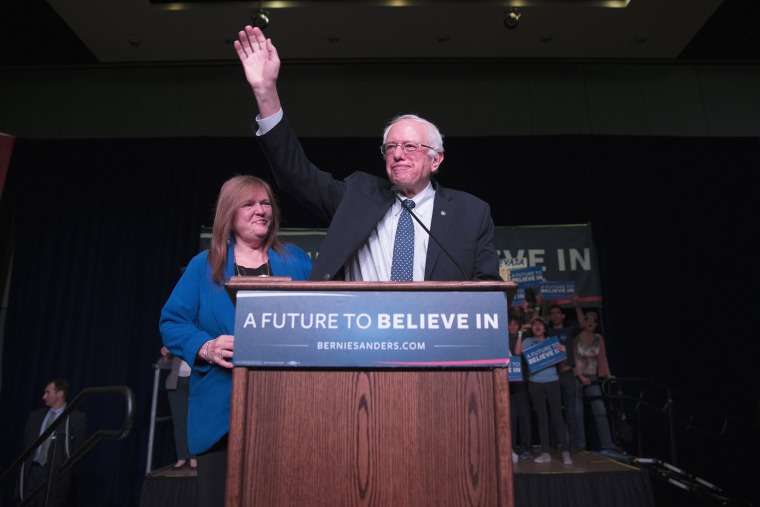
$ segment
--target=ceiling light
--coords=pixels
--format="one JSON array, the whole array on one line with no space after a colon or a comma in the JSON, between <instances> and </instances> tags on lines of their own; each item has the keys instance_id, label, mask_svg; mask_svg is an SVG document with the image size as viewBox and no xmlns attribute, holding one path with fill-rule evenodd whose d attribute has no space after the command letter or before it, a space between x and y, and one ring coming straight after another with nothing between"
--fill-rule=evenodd
<instances>
[{"instance_id":1,"label":"ceiling light","mask_svg":"<svg viewBox=\"0 0 760 507\"><path fill-rule=\"evenodd\" d=\"M507 29L514 29L518 26L521 15L521 12L515 7L507 9L504 13L504 23Z\"/></svg>"},{"instance_id":2,"label":"ceiling light","mask_svg":"<svg viewBox=\"0 0 760 507\"><path fill-rule=\"evenodd\" d=\"M251 16L253 26L262 29L262 30L268 26L269 22L269 12L263 9L257 9L252 17Z\"/></svg>"},{"instance_id":3,"label":"ceiling light","mask_svg":"<svg viewBox=\"0 0 760 507\"><path fill-rule=\"evenodd\" d=\"M505 4L509 7L554 7L558 6L589 7L616 8L627 8L632 0L507 0Z\"/></svg>"}]
</instances>

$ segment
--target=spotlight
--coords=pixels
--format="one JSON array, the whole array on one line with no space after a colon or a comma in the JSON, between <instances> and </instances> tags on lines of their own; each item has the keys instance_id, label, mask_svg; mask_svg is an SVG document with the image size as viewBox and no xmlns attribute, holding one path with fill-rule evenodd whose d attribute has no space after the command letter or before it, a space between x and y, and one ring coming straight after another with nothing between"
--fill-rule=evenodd
<instances>
[{"instance_id":1,"label":"spotlight","mask_svg":"<svg viewBox=\"0 0 760 507\"><path fill-rule=\"evenodd\" d=\"M510 29L514 29L518 26L520 18L522 14L518 9L513 7L508 9L504 12L504 23L506 28Z\"/></svg>"},{"instance_id":2,"label":"spotlight","mask_svg":"<svg viewBox=\"0 0 760 507\"><path fill-rule=\"evenodd\" d=\"M263 9L258 9L251 18L253 26L262 29L262 30L268 26L269 22L269 12Z\"/></svg>"}]
</instances>

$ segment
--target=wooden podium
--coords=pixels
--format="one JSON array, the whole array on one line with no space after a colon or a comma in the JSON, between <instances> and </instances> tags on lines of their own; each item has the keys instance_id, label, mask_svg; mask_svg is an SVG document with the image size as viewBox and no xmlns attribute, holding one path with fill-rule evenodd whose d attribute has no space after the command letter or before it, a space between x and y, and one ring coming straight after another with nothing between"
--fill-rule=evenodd
<instances>
[{"instance_id":1,"label":"wooden podium","mask_svg":"<svg viewBox=\"0 0 760 507\"><path fill-rule=\"evenodd\" d=\"M375 506L400 507L488 506L509 507L514 506L512 471L508 372L506 368L411 369L407 368L264 368L234 367L233 376L226 496L226 506L306 506L310 507ZM226 286L233 299L238 290L357 291L498 291L506 293L510 302L517 286L510 282L292 282L286 279L254 279L235 276ZM507 348L506 322L503 340Z\"/></svg>"}]
</instances>

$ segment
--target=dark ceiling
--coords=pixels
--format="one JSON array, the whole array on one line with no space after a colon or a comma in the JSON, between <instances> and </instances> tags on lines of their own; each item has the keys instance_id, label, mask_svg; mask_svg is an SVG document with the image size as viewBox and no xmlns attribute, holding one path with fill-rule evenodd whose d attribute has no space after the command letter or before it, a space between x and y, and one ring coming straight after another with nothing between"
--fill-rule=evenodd
<instances>
[{"instance_id":1,"label":"dark ceiling","mask_svg":"<svg viewBox=\"0 0 760 507\"><path fill-rule=\"evenodd\" d=\"M740 62L760 61L760 0L713 0L713 7L700 18L696 8L703 0L689 0L670 11L661 10L668 5L676 5L680 0L631 0L627 9L603 9L599 7L573 7L573 14L557 22L557 12L571 3L567 1L557 9L552 4L523 9L519 25L510 31L499 18L499 27L474 28L467 23L481 22L475 17L488 9L489 21L497 8L499 17L505 12L505 2L417 2L417 7L403 8L374 7L370 22L361 17L368 11L367 2L311 2L310 6L278 10L274 2L225 2L242 12L253 12L262 5L271 14L267 32L277 44L283 59L319 60L326 59L365 61L410 57L419 59L476 58L522 59L637 60ZM157 7L146 0L98 0L104 9L95 12L88 0L0 0L0 68L23 67L113 65L234 60L234 53L229 44L240 24L249 22L249 16L211 2L195 4L181 15L165 9L156 17ZM626 47L615 48L611 38L618 29L608 23L600 29L600 11L628 11L637 18L627 23L640 31L631 34ZM201 38L201 31L213 32L212 44L227 45L213 51L195 51L190 42ZM177 45L188 50L169 49L166 39L150 43L156 32L176 39L187 35L187 42ZM478 40L491 29L507 49L491 51L494 39ZM438 39L439 45L426 48L416 37L418 33ZM122 46L115 50L108 46L108 39L117 37ZM306 39L311 35L315 38L300 45L287 45L291 40ZM307 28L315 26L325 31L308 34ZM197 34L185 26L204 26ZM131 15L132 11L146 10L153 9L147 14ZM182 25L192 14L195 25ZM451 38L447 52L439 50ZM667 44L668 36L680 40ZM72 29L58 11L78 30ZM322 47L313 40L325 41ZM114 10L110 18L106 8ZM612 50L599 51L608 45ZM661 28L671 22L669 30ZM388 43L378 42L383 36ZM640 50L647 43L648 51ZM222 24L216 19L226 17Z\"/></svg>"},{"instance_id":2,"label":"dark ceiling","mask_svg":"<svg viewBox=\"0 0 760 507\"><path fill-rule=\"evenodd\" d=\"M695 36L678 57L682 60L739 61L760 61L760 31L757 26L760 21L760 2L756 0L724 0L717 10Z\"/></svg>"}]
</instances>

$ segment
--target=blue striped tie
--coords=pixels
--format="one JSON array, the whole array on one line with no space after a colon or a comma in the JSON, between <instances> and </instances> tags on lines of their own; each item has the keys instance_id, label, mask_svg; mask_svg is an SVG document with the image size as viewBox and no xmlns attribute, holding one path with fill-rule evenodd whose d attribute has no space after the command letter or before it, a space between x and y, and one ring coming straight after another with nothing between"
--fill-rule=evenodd
<instances>
[{"instance_id":1,"label":"blue striped tie","mask_svg":"<svg viewBox=\"0 0 760 507\"><path fill-rule=\"evenodd\" d=\"M414 227L410 213L404 206L402 210L396 232L393 252L393 256L391 270L391 281L413 281L414 252ZM415 202L410 199L405 199L404 204L410 209L415 207Z\"/></svg>"}]
</instances>

